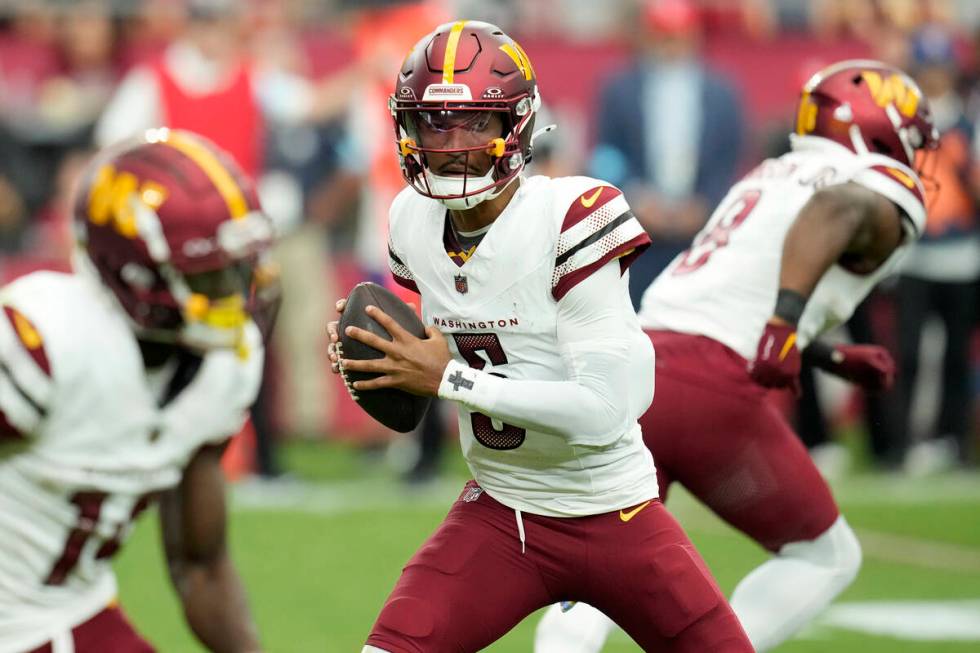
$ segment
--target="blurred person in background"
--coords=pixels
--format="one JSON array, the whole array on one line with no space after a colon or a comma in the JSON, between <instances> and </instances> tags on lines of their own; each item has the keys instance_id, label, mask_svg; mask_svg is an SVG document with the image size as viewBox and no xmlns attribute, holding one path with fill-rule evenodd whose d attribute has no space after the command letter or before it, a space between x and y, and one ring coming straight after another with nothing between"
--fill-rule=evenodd
<instances>
[{"instance_id":1,"label":"blurred person in background","mask_svg":"<svg viewBox=\"0 0 980 653\"><path fill-rule=\"evenodd\" d=\"M893 454L898 463L904 455L907 471L921 475L967 462L970 453L968 445L972 400L970 372L970 340L977 314L977 288L980 277L980 221L977 214L980 195L980 167L975 156L978 146L973 125L965 115L965 105L958 91L958 64L954 40L947 28L929 25L913 35L911 53L915 76L931 104L942 145L930 166L936 184L926 189L929 211L925 234L904 263L897 291L900 362L898 423L902 430L897 450ZM928 384L939 387L939 416L917 443L912 431L916 384L919 378L923 328L933 316L940 319L946 345L941 363L941 382Z\"/></svg>"},{"instance_id":2,"label":"blurred person in background","mask_svg":"<svg viewBox=\"0 0 980 653\"><path fill-rule=\"evenodd\" d=\"M405 187L397 156L392 156L391 114L387 103L394 90L392 70L398 69L411 47L435 25L449 19L442 2L430 0L375 0L370 3L352 3L351 28L355 58L366 63L366 72L348 98L344 140L340 162L341 174L352 182L357 202L353 252L360 277L384 285L407 301L419 302L413 293L393 283L388 268L388 210L394 197ZM392 432L369 420L354 436L369 452L389 443L397 464L405 469L402 479L409 484L421 484L434 480L438 474L447 436L444 407L436 400L408 441L392 439ZM341 399L350 409L353 402Z\"/></svg>"},{"instance_id":3,"label":"blurred person in background","mask_svg":"<svg viewBox=\"0 0 980 653\"><path fill-rule=\"evenodd\" d=\"M642 4L635 55L629 68L612 77L602 89L596 120L597 142L591 165L593 172L622 187L637 216L653 239L653 244L631 269L630 290L634 305L639 305L640 295L658 273L689 243L691 236L700 229L733 180L741 153L745 128L741 101L729 82L709 70L700 58L701 32L697 5L689 0L648 0Z\"/></svg>"},{"instance_id":4,"label":"blurred person in background","mask_svg":"<svg viewBox=\"0 0 980 653\"><path fill-rule=\"evenodd\" d=\"M67 5L26 1L6 4L8 22L0 34L0 150L3 154L0 164L0 251L20 254L17 261L7 261L15 271L38 261L29 262L37 248L48 249L38 238L43 235L32 219L55 190L54 183L63 154L88 143L91 126L108 97L116 79L111 18L104 3L90 2ZM5 264L0 274L6 279L11 271Z\"/></svg>"},{"instance_id":5,"label":"blurred person in background","mask_svg":"<svg viewBox=\"0 0 980 653\"><path fill-rule=\"evenodd\" d=\"M939 144L926 99L910 77L889 65L869 60L845 60L816 73L802 89L790 154L764 161L732 187L703 230L645 292L639 317L657 352L655 400L640 420L645 442L653 453L661 496L677 481L720 517L766 549L772 556L739 581L730 602L757 651L769 651L801 630L855 580L863 558L857 537L839 510L830 489L783 415L772 405L767 388L798 388L802 358L841 378L870 389L887 389L894 379L894 363L882 347L833 345L818 338L845 321L876 284L891 275L925 228L926 214L915 154ZM553 605L538 627L536 653L598 652L611 627L609 620L590 606L576 605L566 612Z\"/></svg>"},{"instance_id":6,"label":"blurred person in background","mask_svg":"<svg viewBox=\"0 0 980 653\"><path fill-rule=\"evenodd\" d=\"M224 477L219 462L226 443L241 427L258 390L264 362L263 331L271 327L263 269L273 233L251 183L229 157L209 143L187 132L156 130L102 154L87 166L72 203L77 244L74 273L34 272L0 290L0 650L37 653L152 653L153 648L133 629L119 606L111 559L123 545L136 519L157 500L168 569L189 627L209 651L252 653L261 650L242 586L227 549Z\"/></svg>"},{"instance_id":7,"label":"blurred person in background","mask_svg":"<svg viewBox=\"0 0 980 653\"><path fill-rule=\"evenodd\" d=\"M342 114L363 71L352 65L316 83L307 78L282 3L261 3L255 6L230 0L187 0L179 5L184 9L179 35L159 56L133 69L123 80L96 127L96 143L107 145L151 127L164 126L189 130L204 135L230 153L248 174L257 178L259 190L282 238L278 248L284 294L281 324L275 339L284 398L289 431L309 434L322 432L329 395L316 354L323 340L322 323L329 307L318 299L331 296L323 293L323 284L329 283L326 240L319 223L303 223L304 202L302 185L288 169L269 170L269 145L282 155L281 141L269 142L290 126L325 122ZM279 471L273 455L268 380L263 386L257 423L259 473L267 477Z\"/></svg>"}]
</instances>

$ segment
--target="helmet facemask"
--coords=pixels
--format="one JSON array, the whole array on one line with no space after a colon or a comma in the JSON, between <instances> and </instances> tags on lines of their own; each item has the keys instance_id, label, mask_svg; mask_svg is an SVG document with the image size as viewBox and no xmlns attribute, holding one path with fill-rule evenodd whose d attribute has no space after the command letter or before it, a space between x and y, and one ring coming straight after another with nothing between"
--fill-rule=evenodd
<instances>
[{"instance_id":1,"label":"helmet facemask","mask_svg":"<svg viewBox=\"0 0 980 653\"><path fill-rule=\"evenodd\" d=\"M497 196L519 175L530 158L530 137L540 100L535 90L532 96L525 94L495 102L399 102L392 98L390 106L395 123L401 165L404 177L418 193L438 200L452 210L466 210ZM499 130L492 130L494 123L500 124Z\"/></svg>"}]
</instances>

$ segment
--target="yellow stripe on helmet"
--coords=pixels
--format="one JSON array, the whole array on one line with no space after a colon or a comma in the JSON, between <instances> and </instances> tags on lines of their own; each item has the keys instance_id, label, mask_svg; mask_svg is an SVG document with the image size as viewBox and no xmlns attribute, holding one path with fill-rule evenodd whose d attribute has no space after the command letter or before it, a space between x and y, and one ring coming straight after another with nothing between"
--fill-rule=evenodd
<instances>
[{"instance_id":1,"label":"yellow stripe on helmet","mask_svg":"<svg viewBox=\"0 0 980 653\"><path fill-rule=\"evenodd\" d=\"M532 80L534 72L529 59L523 49L514 41L513 45L506 43L500 46L499 49L506 53L514 62L526 80Z\"/></svg>"},{"instance_id":2,"label":"yellow stripe on helmet","mask_svg":"<svg viewBox=\"0 0 980 653\"><path fill-rule=\"evenodd\" d=\"M461 20L455 23L451 29L448 39L444 56L443 69L443 84L453 84L455 64L458 46L462 31L467 21Z\"/></svg>"},{"instance_id":3,"label":"yellow stripe on helmet","mask_svg":"<svg viewBox=\"0 0 980 653\"><path fill-rule=\"evenodd\" d=\"M232 219L240 219L248 213L248 205L243 192L241 188L232 175L213 152L196 139L174 131L170 131L162 141L183 153L191 159L205 172L227 204Z\"/></svg>"}]
</instances>

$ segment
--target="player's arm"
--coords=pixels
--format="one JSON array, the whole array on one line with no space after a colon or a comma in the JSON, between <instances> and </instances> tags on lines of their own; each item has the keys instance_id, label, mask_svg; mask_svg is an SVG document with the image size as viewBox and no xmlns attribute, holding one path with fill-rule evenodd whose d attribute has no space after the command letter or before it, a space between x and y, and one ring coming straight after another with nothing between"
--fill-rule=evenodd
<instances>
[{"instance_id":1,"label":"player's arm","mask_svg":"<svg viewBox=\"0 0 980 653\"><path fill-rule=\"evenodd\" d=\"M216 653L242 653L260 651L257 631L248 608L244 587L229 556L226 539L227 520L223 471L220 467L222 446L206 446L196 453L185 470L181 483L162 498L160 508L163 540L171 579L182 603L187 622L199 640Z\"/></svg>"},{"instance_id":2,"label":"player's arm","mask_svg":"<svg viewBox=\"0 0 980 653\"><path fill-rule=\"evenodd\" d=\"M850 268L869 272L881 265L902 242L904 235L901 212L895 203L884 196L858 184L848 183L819 190L801 210L784 241L779 289L775 309L760 340L756 358L751 367L751 374L756 381L767 387L795 385L800 366L800 353L796 346L796 327L808 300L819 281L831 266L839 262L846 262Z\"/></svg>"},{"instance_id":3,"label":"player's arm","mask_svg":"<svg viewBox=\"0 0 980 653\"><path fill-rule=\"evenodd\" d=\"M557 337L570 381L541 381L506 378L470 367L451 358L444 336L435 327L427 327L427 339L417 339L379 309L370 306L367 313L393 336L392 342L351 326L351 336L386 353L384 360L343 360L345 369L382 373L382 377L353 384L358 391L391 386L419 394L436 395L515 426L560 435L575 444L601 446L620 436L652 400L653 348L640 331L629 298L619 260L611 260L562 295L558 306ZM635 379L631 371L640 368L651 372Z\"/></svg>"},{"instance_id":4,"label":"player's arm","mask_svg":"<svg viewBox=\"0 0 980 653\"><path fill-rule=\"evenodd\" d=\"M784 243L780 283L780 291L796 293L803 301L810 296L822 276L836 262L846 259L850 266L870 272L886 260L903 240L902 216L896 204L882 195L860 185L849 183L829 187L817 192L802 209L788 233ZM780 316L778 307L773 319L787 323L799 318L794 310Z\"/></svg>"},{"instance_id":5,"label":"player's arm","mask_svg":"<svg viewBox=\"0 0 980 653\"><path fill-rule=\"evenodd\" d=\"M439 388L439 396L459 402L468 408L515 426L562 436L573 444L599 446L608 444L623 434L652 401L654 355L650 342L641 332L626 289L627 277L622 276L619 260L612 260L573 287L558 302L557 336L564 364L570 378L565 382L509 379L471 368L455 360L448 365ZM453 379L467 379L469 384L453 383Z\"/></svg>"}]
</instances>

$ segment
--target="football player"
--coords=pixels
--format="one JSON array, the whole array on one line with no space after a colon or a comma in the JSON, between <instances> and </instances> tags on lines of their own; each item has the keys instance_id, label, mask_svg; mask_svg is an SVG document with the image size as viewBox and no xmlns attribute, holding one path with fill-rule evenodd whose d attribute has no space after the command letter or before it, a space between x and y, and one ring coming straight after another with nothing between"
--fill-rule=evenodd
<instances>
[{"instance_id":1,"label":"football player","mask_svg":"<svg viewBox=\"0 0 980 653\"><path fill-rule=\"evenodd\" d=\"M676 480L726 521L756 541L773 555L738 584L730 601L757 651L766 651L794 635L853 581L862 562L859 542L838 509L828 487L783 416L766 401L766 388L796 386L802 356L829 372L874 391L890 386L895 366L884 348L862 345L828 345L815 338L846 320L871 289L892 272L920 235L925 219L922 182L916 171L917 157L936 147L938 135L922 92L904 72L877 61L842 61L815 74L802 89L791 153L762 163L732 188L688 250L677 257L645 292L639 318L657 350L657 399L641 420L645 441L655 456L662 494ZM538 627L536 652L599 652L612 623L589 606L577 605L565 614L554 605Z\"/></svg>"},{"instance_id":2,"label":"football player","mask_svg":"<svg viewBox=\"0 0 980 653\"><path fill-rule=\"evenodd\" d=\"M110 564L136 519L151 503L158 502L168 568L190 628L209 650L227 652L259 651L259 643L242 584L227 551L224 485L219 460L226 441L241 428L260 382L264 351L259 326L274 303L276 284L266 256L273 234L251 184L232 161L209 142L185 132L160 129L110 149L93 159L78 188L73 217L79 244L72 274L36 272L0 289L0 650L7 652L66 653L142 653L154 650L130 625L116 602L116 581Z\"/></svg>"},{"instance_id":3,"label":"football player","mask_svg":"<svg viewBox=\"0 0 980 653\"><path fill-rule=\"evenodd\" d=\"M653 395L653 351L632 310L627 289L627 268L650 241L619 190L597 179L525 177L521 174L532 153L535 115L541 102L532 65L520 45L493 25L469 20L442 25L415 45L403 63L390 104L402 169L409 186L395 198L390 211L390 267L397 282L420 293L428 337L416 339L374 306L367 312L394 336L392 343L350 326L349 335L386 353L380 361L333 360L339 371L358 370L381 373L376 379L354 383L357 392L389 387L451 400L458 405L462 450L476 480L468 482L441 526L409 561L367 639L366 652L475 651L485 648L538 608L561 599L587 600L603 607L645 650L732 653L752 650L744 632L689 539L659 501L653 463L637 422ZM330 324L331 340L337 341L336 323Z\"/></svg>"}]
</instances>

